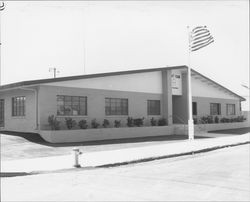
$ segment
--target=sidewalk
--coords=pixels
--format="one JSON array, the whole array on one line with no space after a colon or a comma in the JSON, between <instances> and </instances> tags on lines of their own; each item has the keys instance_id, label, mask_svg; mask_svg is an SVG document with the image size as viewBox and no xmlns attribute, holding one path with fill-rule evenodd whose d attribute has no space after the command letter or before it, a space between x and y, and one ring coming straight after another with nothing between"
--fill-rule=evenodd
<instances>
[{"instance_id":1,"label":"sidewalk","mask_svg":"<svg viewBox=\"0 0 250 202\"><path fill-rule=\"evenodd\" d=\"M177 142L157 145L133 148L120 149L108 151L100 151L96 152L84 153L79 156L79 161L80 165L84 168L103 166L118 164L125 164L131 162L147 160L152 159L162 158L170 156L175 156L192 153L193 152L198 152L202 150L206 150L218 148L220 147L231 146L243 143L250 143L250 133L246 134L227 137L223 137L202 139L196 139L192 141L186 140L181 140ZM1 161L1 173L20 173L43 172L70 169L74 168L73 166L74 162L74 158L73 153L72 155L58 156L37 158L33 159L28 159L5 161Z\"/></svg>"}]
</instances>

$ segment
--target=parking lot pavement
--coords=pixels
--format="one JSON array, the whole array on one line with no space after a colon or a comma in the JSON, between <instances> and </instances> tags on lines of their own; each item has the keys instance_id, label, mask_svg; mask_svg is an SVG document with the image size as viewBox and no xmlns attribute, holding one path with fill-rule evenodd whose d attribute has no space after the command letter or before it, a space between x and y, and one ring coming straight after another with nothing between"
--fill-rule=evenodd
<instances>
[{"instance_id":1,"label":"parking lot pavement","mask_svg":"<svg viewBox=\"0 0 250 202\"><path fill-rule=\"evenodd\" d=\"M102 168L91 170L78 170L63 172L19 177L5 178L1 178L1 199L4 201L250 201L250 151L249 144L221 149L206 153L197 154L192 156L184 156L176 158L153 161L145 163L127 165L122 167Z\"/></svg>"},{"instance_id":2,"label":"parking lot pavement","mask_svg":"<svg viewBox=\"0 0 250 202\"><path fill-rule=\"evenodd\" d=\"M77 146L81 151L85 152L90 152L105 151L126 148L142 147L152 145L172 143L178 141L187 139L187 136L182 135L178 135L158 137L152 137L132 139L117 140L101 141L88 142L76 143L70 143L54 144L46 142L37 134L33 134L13 133L9 134L8 133L4 134L1 134L1 161L10 160L14 160L35 158L57 156L66 155L70 155L73 148ZM196 137L199 138L205 138L203 137Z\"/></svg>"}]
</instances>

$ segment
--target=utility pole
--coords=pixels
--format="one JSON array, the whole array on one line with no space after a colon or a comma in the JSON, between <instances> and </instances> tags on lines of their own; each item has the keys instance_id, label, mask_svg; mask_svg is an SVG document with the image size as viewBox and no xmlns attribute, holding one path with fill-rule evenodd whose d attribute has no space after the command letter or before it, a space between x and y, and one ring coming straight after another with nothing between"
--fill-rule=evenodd
<instances>
[{"instance_id":1,"label":"utility pole","mask_svg":"<svg viewBox=\"0 0 250 202\"><path fill-rule=\"evenodd\" d=\"M58 68L49 68L49 72L53 71L53 75L55 79L56 78L56 74L59 73L61 73L56 69Z\"/></svg>"},{"instance_id":2,"label":"utility pole","mask_svg":"<svg viewBox=\"0 0 250 202\"><path fill-rule=\"evenodd\" d=\"M1 57L1 49L2 45L1 40L1 12L5 9L5 5L3 1L2 4L0 6L0 87L1 85L1 76L2 78L1 69L1 62L2 64Z\"/></svg>"}]
</instances>

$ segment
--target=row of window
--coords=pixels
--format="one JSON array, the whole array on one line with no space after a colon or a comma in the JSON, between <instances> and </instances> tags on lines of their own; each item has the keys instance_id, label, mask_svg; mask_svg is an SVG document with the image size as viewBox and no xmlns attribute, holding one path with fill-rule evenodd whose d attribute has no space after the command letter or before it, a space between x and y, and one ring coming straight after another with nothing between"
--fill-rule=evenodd
<instances>
[{"instance_id":1,"label":"row of window","mask_svg":"<svg viewBox=\"0 0 250 202\"><path fill-rule=\"evenodd\" d=\"M72 116L87 115L87 97L83 96L73 96L57 95L57 115L66 116ZM116 98L105 98L105 115L128 115L128 99ZM21 96L17 97L12 97L12 116L25 116L25 106L26 96ZM147 115L161 115L160 100L147 100ZM221 115L221 103L210 103L210 115ZM227 115L235 115L236 113L235 108L235 104L227 104L226 109ZM193 101L192 105L193 111L193 115L197 115L197 103Z\"/></svg>"},{"instance_id":2,"label":"row of window","mask_svg":"<svg viewBox=\"0 0 250 202\"><path fill-rule=\"evenodd\" d=\"M210 103L210 115L221 115L221 104L219 103ZM236 113L235 108L235 104L227 104L226 107L226 111L227 115L235 115ZM192 103L193 115L197 115L197 104L198 103L194 102Z\"/></svg>"},{"instance_id":3,"label":"row of window","mask_svg":"<svg viewBox=\"0 0 250 202\"><path fill-rule=\"evenodd\" d=\"M76 116L79 115L87 115L87 97L75 96L70 96L58 95L57 98L57 115L65 116L68 115ZM128 99L116 98L105 98L105 114L108 115L128 115ZM147 111L148 115L160 115L160 100L147 100Z\"/></svg>"}]
</instances>

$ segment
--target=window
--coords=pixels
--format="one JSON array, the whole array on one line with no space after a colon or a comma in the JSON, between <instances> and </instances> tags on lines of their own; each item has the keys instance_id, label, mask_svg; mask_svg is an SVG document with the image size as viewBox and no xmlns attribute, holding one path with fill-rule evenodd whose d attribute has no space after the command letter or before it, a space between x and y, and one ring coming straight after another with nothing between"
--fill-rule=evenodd
<instances>
[{"instance_id":1,"label":"window","mask_svg":"<svg viewBox=\"0 0 250 202\"><path fill-rule=\"evenodd\" d=\"M221 105L218 103L210 103L210 115L220 115L221 113Z\"/></svg>"},{"instance_id":2,"label":"window","mask_svg":"<svg viewBox=\"0 0 250 202\"><path fill-rule=\"evenodd\" d=\"M192 114L194 115L197 115L197 102L192 102L192 112L193 110Z\"/></svg>"},{"instance_id":3,"label":"window","mask_svg":"<svg viewBox=\"0 0 250 202\"><path fill-rule=\"evenodd\" d=\"M227 104L227 115L235 115L235 104Z\"/></svg>"},{"instance_id":4,"label":"window","mask_svg":"<svg viewBox=\"0 0 250 202\"><path fill-rule=\"evenodd\" d=\"M21 96L17 97L13 97L12 100L12 116L25 116L25 103L26 97L24 96Z\"/></svg>"},{"instance_id":5,"label":"window","mask_svg":"<svg viewBox=\"0 0 250 202\"><path fill-rule=\"evenodd\" d=\"M147 103L147 111L148 115L160 115L160 100L148 100Z\"/></svg>"},{"instance_id":6,"label":"window","mask_svg":"<svg viewBox=\"0 0 250 202\"><path fill-rule=\"evenodd\" d=\"M112 98L105 98L105 114L108 115L128 115L128 99Z\"/></svg>"},{"instance_id":7,"label":"window","mask_svg":"<svg viewBox=\"0 0 250 202\"><path fill-rule=\"evenodd\" d=\"M76 96L72 96L58 95L57 98L57 115L65 116L69 115L72 116L87 115L87 97Z\"/></svg>"}]
</instances>

